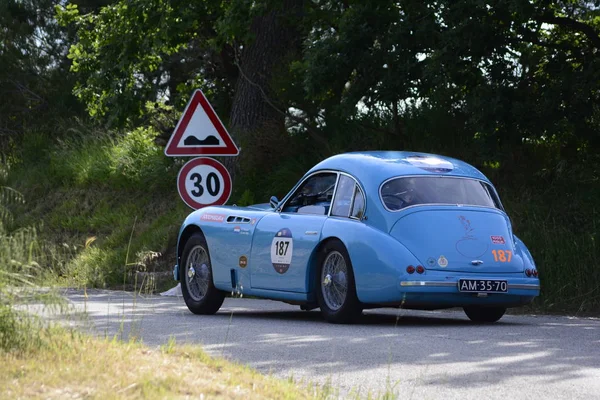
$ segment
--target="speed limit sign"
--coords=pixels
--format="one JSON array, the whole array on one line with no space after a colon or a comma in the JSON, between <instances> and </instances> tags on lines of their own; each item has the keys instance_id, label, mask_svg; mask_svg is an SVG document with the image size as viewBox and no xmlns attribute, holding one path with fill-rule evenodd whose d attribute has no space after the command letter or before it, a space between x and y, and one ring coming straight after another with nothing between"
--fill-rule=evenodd
<instances>
[{"instance_id":1,"label":"speed limit sign","mask_svg":"<svg viewBox=\"0 0 600 400\"><path fill-rule=\"evenodd\" d=\"M200 157L191 160L184 165L180 171L178 177L178 189L180 196L185 203L193 209L197 209L212 205L222 205L226 203L230 196L232 187L231 177L226 168L219 162L213 158Z\"/></svg>"}]
</instances>

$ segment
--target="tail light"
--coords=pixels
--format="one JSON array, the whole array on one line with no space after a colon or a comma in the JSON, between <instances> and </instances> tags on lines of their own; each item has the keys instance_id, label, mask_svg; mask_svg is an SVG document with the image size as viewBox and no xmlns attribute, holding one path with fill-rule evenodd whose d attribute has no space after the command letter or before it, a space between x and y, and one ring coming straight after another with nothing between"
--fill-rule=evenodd
<instances>
[{"instance_id":1,"label":"tail light","mask_svg":"<svg viewBox=\"0 0 600 400\"><path fill-rule=\"evenodd\" d=\"M419 264L416 268L416 272L420 274L423 274L425 271L424 267L420 265Z\"/></svg>"},{"instance_id":2,"label":"tail light","mask_svg":"<svg viewBox=\"0 0 600 400\"><path fill-rule=\"evenodd\" d=\"M532 275L537 278L538 276L539 275L537 270L535 269L532 271Z\"/></svg>"},{"instance_id":3,"label":"tail light","mask_svg":"<svg viewBox=\"0 0 600 400\"><path fill-rule=\"evenodd\" d=\"M406 269L407 273L412 274L415 272L415 267L411 265L409 265Z\"/></svg>"},{"instance_id":4,"label":"tail light","mask_svg":"<svg viewBox=\"0 0 600 400\"><path fill-rule=\"evenodd\" d=\"M527 277L531 277L532 275L532 270L528 269L525 270L525 274Z\"/></svg>"}]
</instances>

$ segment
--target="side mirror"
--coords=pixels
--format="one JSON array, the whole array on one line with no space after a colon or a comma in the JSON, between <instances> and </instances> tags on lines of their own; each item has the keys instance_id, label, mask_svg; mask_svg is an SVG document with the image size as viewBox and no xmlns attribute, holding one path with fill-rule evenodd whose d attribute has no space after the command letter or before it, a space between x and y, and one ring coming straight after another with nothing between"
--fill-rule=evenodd
<instances>
[{"instance_id":1,"label":"side mirror","mask_svg":"<svg viewBox=\"0 0 600 400\"><path fill-rule=\"evenodd\" d=\"M276 196L272 196L270 199L270 206L275 209L278 206L279 202L278 198Z\"/></svg>"}]
</instances>

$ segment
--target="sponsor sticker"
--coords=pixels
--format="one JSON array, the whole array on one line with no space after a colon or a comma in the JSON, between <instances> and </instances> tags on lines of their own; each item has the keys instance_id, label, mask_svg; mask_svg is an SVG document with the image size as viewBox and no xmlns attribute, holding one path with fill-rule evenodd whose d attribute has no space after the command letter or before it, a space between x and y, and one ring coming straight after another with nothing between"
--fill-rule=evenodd
<instances>
[{"instance_id":1,"label":"sponsor sticker","mask_svg":"<svg viewBox=\"0 0 600 400\"><path fill-rule=\"evenodd\" d=\"M241 255L239 259L239 266L242 268L246 268L247 266L248 260L246 256L245 255Z\"/></svg>"},{"instance_id":2,"label":"sponsor sticker","mask_svg":"<svg viewBox=\"0 0 600 400\"><path fill-rule=\"evenodd\" d=\"M271 261L275 271L281 274L286 273L290 266L293 254L293 239L291 231L287 228L284 228L277 232L272 241L271 250Z\"/></svg>"},{"instance_id":3,"label":"sponsor sticker","mask_svg":"<svg viewBox=\"0 0 600 400\"><path fill-rule=\"evenodd\" d=\"M492 235L491 237L491 241L493 244L497 244L502 245L506 244L503 236L496 235Z\"/></svg>"},{"instance_id":4,"label":"sponsor sticker","mask_svg":"<svg viewBox=\"0 0 600 400\"><path fill-rule=\"evenodd\" d=\"M239 226L235 226L233 229L233 232L237 234L245 235L249 235L251 230L243 228Z\"/></svg>"},{"instance_id":5,"label":"sponsor sticker","mask_svg":"<svg viewBox=\"0 0 600 400\"><path fill-rule=\"evenodd\" d=\"M202 215L200 219L203 221L213 222L222 223L225 219L225 215L219 214L215 214L207 213Z\"/></svg>"},{"instance_id":6,"label":"sponsor sticker","mask_svg":"<svg viewBox=\"0 0 600 400\"><path fill-rule=\"evenodd\" d=\"M438 259L437 261L440 267L444 268L448 266L448 262L447 258L444 257L446 256L441 255Z\"/></svg>"}]
</instances>

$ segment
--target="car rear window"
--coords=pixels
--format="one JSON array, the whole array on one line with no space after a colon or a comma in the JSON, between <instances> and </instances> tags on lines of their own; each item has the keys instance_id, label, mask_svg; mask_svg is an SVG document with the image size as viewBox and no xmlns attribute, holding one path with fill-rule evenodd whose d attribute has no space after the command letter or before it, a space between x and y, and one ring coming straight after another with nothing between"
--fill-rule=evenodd
<instances>
[{"instance_id":1,"label":"car rear window","mask_svg":"<svg viewBox=\"0 0 600 400\"><path fill-rule=\"evenodd\" d=\"M478 180L466 178L446 177L428 176L424 177L400 177L387 181L381 186L380 191L382 200L387 209L394 211L402 209L410 206L428 204L450 204L480 206L502 209L501 204L495 192L489 184Z\"/></svg>"}]
</instances>

